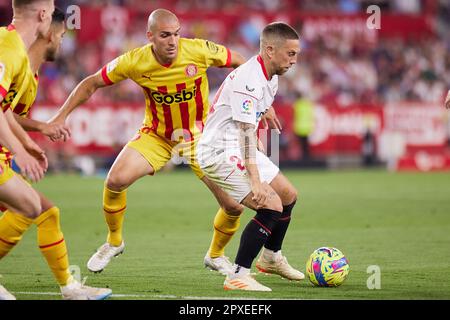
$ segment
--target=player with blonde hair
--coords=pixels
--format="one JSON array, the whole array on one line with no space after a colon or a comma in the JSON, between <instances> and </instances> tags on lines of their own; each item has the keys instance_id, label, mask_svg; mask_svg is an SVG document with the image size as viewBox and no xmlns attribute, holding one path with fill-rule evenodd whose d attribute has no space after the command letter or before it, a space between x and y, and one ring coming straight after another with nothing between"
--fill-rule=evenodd
<instances>
[{"instance_id":1,"label":"player with blonde hair","mask_svg":"<svg viewBox=\"0 0 450 320\"><path fill-rule=\"evenodd\" d=\"M69 271L69 263L66 245L60 226L59 209L41 194L35 191L10 169L11 154L9 150L4 147L0 147L0 158L7 166L0 178L4 180L9 177L0 188L8 188L19 197L23 195L30 194L36 195L32 202L38 207L36 215L25 216L20 208L10 205L11 198L2 199L7 209L0 218L0 260L4 257L17 245L25 231L33 224L37 224L37 239L40 251L45 258L60 287L63 299L78 300L99 300L108 297L111 293L111 289L102 289L85 286L74 279ZM29 66L27 57L27 67L23 69L24 75L22 85L15 88L23 91L24 95L16 95L3 101L9 112L13 111L17 117L18 122L28 130L39 131L51 137L67 136L70 132L62 125L50 125L26 118L30 108L36 98L38 82L38 70L44 61L53 61L61 43L62 38L65 32L65 16L63 12L57 9L52 13L52 22L48 31L38 35L38 37L31 45L28 52L29 56ZM0 285L0 300L11 300L16 298ZM16 26L12 24L7 28L7 32L14 32ZM18 11L26 16L32 13L24 13L23 8L15 1L19 7ZM33 12L34 6L38 0L27 9ZM10 185L11 181L17 181L17 185Z\"/></svg>"}]
</instances>

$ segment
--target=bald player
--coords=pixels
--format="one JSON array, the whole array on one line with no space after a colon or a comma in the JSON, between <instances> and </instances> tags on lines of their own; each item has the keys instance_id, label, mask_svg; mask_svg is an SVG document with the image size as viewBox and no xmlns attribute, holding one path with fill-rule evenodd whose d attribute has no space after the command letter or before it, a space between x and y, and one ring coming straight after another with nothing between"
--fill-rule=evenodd
<instances>
[{"instance_id":1,"label":"bald player","mask_svg":"<svg viewBox=\"0 0 450 320\"><path fill-rule=\"evenodd\" d=\"M169 161L174 154L184 157L196 175L213 191L222 207L217 214L220 221L231 221L232 227L225 230L223 236L229 239L237 229L239 214L244 210L242 205L230 206L219 197L213 190L221 190L204 176L195 159L195 147L198 139L201 134L209 107L208 97L209 91L206 72L209 67L236 67L244 62L244 58L237 53L209 40L180 38L180 24L176 15L167 10L157 9L150 14L148 21L147 36L150 43L144 46L127 52L109 63L96 73L83 80L74 90L51 122L63 124L70 113L80 105L87 101L97 89L115 84L126 79L131 79L142 88L146 103L145 118L142 126L134 138L124 147L111 168L105 182L103 196L103 211L109 229L107 240L90 259L87 265L89 270L95 272L102 271L113 257L123 252L124 246L122 227L127 202L126 197L128 187L142 177L155 174ZM216 257L207 256L213 268L223 267L231 270L231 263L224 256L216 253Z\"/></svg>"}]
</instances>

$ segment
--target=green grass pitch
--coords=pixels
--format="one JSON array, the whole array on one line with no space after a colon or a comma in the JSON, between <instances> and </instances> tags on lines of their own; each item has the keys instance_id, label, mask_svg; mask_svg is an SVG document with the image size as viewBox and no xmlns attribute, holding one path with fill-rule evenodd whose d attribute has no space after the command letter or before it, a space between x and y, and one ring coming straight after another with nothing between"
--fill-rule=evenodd
<instances>
[{"instance_id":1,"label":"green grass pitch","mask_svg":"<svg viewBox=\"0 0 450 320\"><path fill-rule=\"evenodd\" d=\"M97 247L105 241L107 228L101 211L103 178L70 176L49 176L35 186L61 208L63 230L69 251L70 264L80 266L82 279L87 276L87 285L108 286L113 289L113 299L247 298L276 299L450 299L450 173L389 173L381 170L367 171L285 171L286 175L299 190L300 196L284 245L283 251L290 263L304 272L306 260L312 251L321 246L333 246L340 249L347 256L350 266L349 277L340 288L314 288L307 279L299 283L290 282L275 276L257 275L257 279L274 290L268 293L224 291L222 287L224 277L204 269L202 261L212 236L212 221L217 209L216 201L203 184L188 169L143 178L128 190L128 204L124 227L125 253L116 259L100 274L92 274L87 271L86 262ZM36 245L36 229L33 225L13 252L0 262L1 283L20 299L60 299L58 287ZM243 215L240 229L227 248L227 255L234 259L243 227L253 215L249 209ZM381 269L381 289L368 290L367 281L370 276L366 268L375 264Z\"/></svg>"}]
</instances>

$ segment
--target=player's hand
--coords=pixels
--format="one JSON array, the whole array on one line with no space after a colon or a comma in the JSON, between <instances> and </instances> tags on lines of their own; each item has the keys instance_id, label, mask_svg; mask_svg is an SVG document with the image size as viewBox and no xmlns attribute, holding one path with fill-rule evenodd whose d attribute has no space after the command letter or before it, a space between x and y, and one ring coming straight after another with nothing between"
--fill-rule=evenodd
<instances>
[{"instance_id":1,"label":"player's hand","mask_svg":"<svg viewBox=\"0 0 450 320\"><path fill-rule=\"evenodd\" d=\"M24 142L24 147L27 152L38 161L39 166L42 168L43 172L46 172L48 168L48 160L45 154L45 153L33 140L29 139L25 144Z\"/></svg>"},{"instance_id":2,"label":"player's hand","mask_svg":"<svg viewBox=\"0 0 450 320\"><path fill-rule=\"evenodd\" d=\"M259 209L263 208L269 195L268 189L266 187L263 183L254 183L251 188L253 193L252 200L255 201L257 205L257 209Z\"/></svg>"},{"instance_id":3,"label":"player's hand","mask_svg":"<svg viewBox=\"0 0 450 320\"><path fill-rule=\"evenodd\" d=\"M277 133L280 134L282 129L282 125L277 116L274 108L271 106L263 116L262 115L261 121L263 128L266 129L268 128L276 130Z\"/></svg>"},{"instance_id":4,"label":"player's hand","mask_svg":"<svg viewBox=\"0 0 450 320\"><path fill-rule=\"evenodd\" d=\"M32 182L37 182L43 178L45 171L41 165L37 160L24 150L15 154L14 159L21 172L21 174Z\"/></svg>"},{"instance_id":5,"label":"player's hand","mask_svg":"<svg viewBox=\"0 0 450 320\"><path fill-rule=\"evenodd\" d=\"M450 109L450 90L449 90L445 101L445 105L446 109Z\"/></svg>"},{"instance_id":6,"label":"player's hand","mask_svg":"<svg viewBox=\"0 0 450 320\"><path fill-rule=\"evenodd\" d=\"M61 140L66 141L71 137L71 132L68 126L65 125L64 122L56 121L55 122L47 123L43 124L42 128L41 129L41 133L52 139L50 140L54 142L61 139Z\"/></svg>"}]
</instances>

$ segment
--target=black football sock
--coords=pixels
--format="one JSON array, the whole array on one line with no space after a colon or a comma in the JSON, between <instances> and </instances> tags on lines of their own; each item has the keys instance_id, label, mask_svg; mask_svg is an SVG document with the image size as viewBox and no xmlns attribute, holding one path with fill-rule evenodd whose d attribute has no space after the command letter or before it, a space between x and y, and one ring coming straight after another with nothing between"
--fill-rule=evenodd
<instances>
[{"instance_id":1,"label":"black football sock","mask_svg":"<svg viewBox=\"0 0 450 320\"><path fill-rule=\"evenodd\" d=\"M291 218L291 214L292 210L296 203L296 201L286 206L283 206L283 211L277 223L272 230L272 232L265 243L264 247L275 252L281 250L282 244L288 228Z\"/></svg>"},{"instance_id":2,"label":"black football sock","mask_svg":"<svg viewBox=\"0 0 450 320\"><path fill-rule=\"evenodd\" d=\"M280 216L280 212L268 209L260 209L252 220L246 226L241 236L239 249L236 258L235 263L240 266L250 269L253 261L270 235Z\"/></svg>"}]
</instances>

